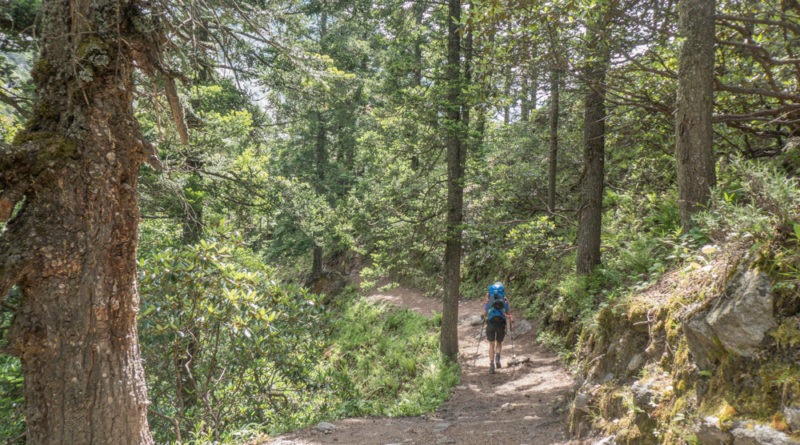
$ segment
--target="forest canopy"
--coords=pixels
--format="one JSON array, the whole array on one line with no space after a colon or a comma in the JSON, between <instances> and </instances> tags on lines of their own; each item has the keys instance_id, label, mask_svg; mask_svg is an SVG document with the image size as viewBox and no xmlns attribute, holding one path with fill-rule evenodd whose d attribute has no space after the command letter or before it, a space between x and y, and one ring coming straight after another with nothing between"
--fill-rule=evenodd
<instances>
[{"instance_id":1,"label":"forest canopy","mask_svg":"<svg viewBox=\"0 0 800 445\"><path fill-rule=\"evenodd\" d=\"M679 265L700 247L741 238L766 243L775 236L800 238L795 183L800 166L800 3L784 0L472 0L425 1L301 0L91 1L7 0L0 15L0 416L0 440L43 444L66 425L80 424L62 442L163 443L196 440L233 442L343 416L420 414L436 408L456 382L458 299L483 297L487 285L502 279L520 314L540 320L549 345L569 344L600 310ZM442 300L442 312L431 319L364 304L358 293L400 283ZM116 378L131 397L95 404L116 388ZM124 413L122 427L106 421L104 412ZM381 335L412 342L407 349L380 339Z\"/></svg>"}]
</instances>

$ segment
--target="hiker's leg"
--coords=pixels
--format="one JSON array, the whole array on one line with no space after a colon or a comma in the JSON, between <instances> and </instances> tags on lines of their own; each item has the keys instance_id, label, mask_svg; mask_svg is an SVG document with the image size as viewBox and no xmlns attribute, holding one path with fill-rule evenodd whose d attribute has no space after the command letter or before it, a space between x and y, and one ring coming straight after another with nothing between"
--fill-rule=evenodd
<instances>
[{"instance_id":1,"label":"hiker's leg","mask_svg":"<svg viewBox=\"0 0 800 445\"><path fill-rule=\"evenodd\" d=\"M489 343L489 358L490 362L489 369L490 373L494 373L495 364L493 359L494 355L495 343L497 331L496 327L497 326L491 323L487 323L487 339Z\"/></svg>"},{"instance_id":2,"label":"hiker's leg","mask_svg":"<svg viewBox=\"0 0 800 445\"><path fill-rule=\"evenodd\" d=\"M496 333L496 344L494 349L494 353L491 357L494 361L497 368L501 367L500 357L502 350L502 343L504 339L506 330L506 325L502 323L499 327Z\"/></svg>"}]
</instances>

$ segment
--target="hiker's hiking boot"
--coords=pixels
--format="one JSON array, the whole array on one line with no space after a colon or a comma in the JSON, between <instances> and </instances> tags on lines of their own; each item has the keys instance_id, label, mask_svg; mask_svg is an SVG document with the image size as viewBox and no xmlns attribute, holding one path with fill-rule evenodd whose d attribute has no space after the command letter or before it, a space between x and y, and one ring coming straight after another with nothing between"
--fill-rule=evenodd
<instances>
[{"instance_id":1,"label":"hiker's hiking boot","mask_svg":"<svg viewBox=\"0 0 800 445\"><path fill-rule=\"evenodd\" d=\"M490 359L490 363L489 372L490 374L494 374L495 372L495 364Z\"/></svg>"},{"instance_id":2,"label":"hiker's hiking boot","mask_svg":"<svg viewBox=\"0 0 800 445\"><path fill-rule=\"evenodd\" d=\"M500 360L500 354L496 354L495 357L495 367L498 369L502 368Z\"/></svg>"}]
</instances>

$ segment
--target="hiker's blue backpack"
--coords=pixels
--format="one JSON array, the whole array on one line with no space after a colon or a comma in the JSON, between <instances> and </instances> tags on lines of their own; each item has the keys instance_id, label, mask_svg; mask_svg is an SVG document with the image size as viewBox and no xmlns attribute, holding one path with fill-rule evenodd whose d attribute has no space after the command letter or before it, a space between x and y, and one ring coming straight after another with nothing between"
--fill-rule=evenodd
<instances>
[{"instance_id":1,"label":"hiker's blue backpack","mask_svg":"<svg viewBox=\"0 0 800 445\"><path fill-rule=\"evenodd\" d=\"M499 282L497 282L489 286L488 290L489 298L488 302L490 308L498 309L502 311L504 309L505 305L504 286Z\"/></svg>"}]
</instances>

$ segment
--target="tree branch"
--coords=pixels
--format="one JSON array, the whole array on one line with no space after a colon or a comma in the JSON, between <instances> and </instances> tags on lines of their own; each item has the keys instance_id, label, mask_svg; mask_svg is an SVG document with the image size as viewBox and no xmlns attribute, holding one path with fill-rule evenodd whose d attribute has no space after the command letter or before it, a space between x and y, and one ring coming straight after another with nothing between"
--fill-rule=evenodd
<instances>
[{"instance_id":1,"label":"tree branch","mask_svg":"<svg viewBox=\"0 0 800 445\"><path fill-rule=\"evenodd\" d=\"M17 99L8 94L0 89L0 102L4 103L12 107L16 111L24 118L26 119L30 118L31 113L20 105L20 102L29 101L28 99L22 98Z\"/></svg>"},{"instance_id":2,"label":"tree branch","mask_svg":"<svg viewBox=\"0 0 800 445\"><path fill-rule=\"evenodd\" d=\"M727 85L715 80L715 89L718 91L726 91L736 93L745 94L758 95L800 102L800 95L787 93L778 91L774 91L757 88L749 88Z\"/></svg>"},{"instance_id":3,"label":"tree branch","mask_svg":"<svg viewBox=\"0 0 800 445\"><path fill-rule=\"evenodd\" d=\"M777 21L762 19L758 19L753 17L735 16L727 15L721 14L723 15L715 15L715 20L726 20L730 21L751 23L768 25L779 26L790 30L796 34L800 34L800 24L794 22L782 21Z\"/></svg>"}]
</instances>

